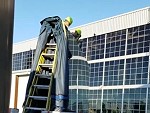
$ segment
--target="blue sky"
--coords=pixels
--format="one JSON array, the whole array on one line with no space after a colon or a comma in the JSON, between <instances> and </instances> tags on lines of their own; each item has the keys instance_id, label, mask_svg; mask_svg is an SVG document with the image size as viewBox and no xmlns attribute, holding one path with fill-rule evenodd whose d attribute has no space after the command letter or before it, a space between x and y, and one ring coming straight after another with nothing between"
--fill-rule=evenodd
<instances>
[{"instance_id":1,"label":"blue sky","mask_svg":"<svg viewBox=\"0 0 150 113\"><path fill-rule=\"evenodd\" d=\"M38 37L40 28L41 27L40 22L42 20L47 17L52 16L59 16L63 19L68 16L72 17L74 21L71 27L75 27L81 25L106 18L131 11L146 7L150 7L150 0L15 0L15 5L14 26L14 34L13 41L14 43Z\"/></svg>"}]
</instances>

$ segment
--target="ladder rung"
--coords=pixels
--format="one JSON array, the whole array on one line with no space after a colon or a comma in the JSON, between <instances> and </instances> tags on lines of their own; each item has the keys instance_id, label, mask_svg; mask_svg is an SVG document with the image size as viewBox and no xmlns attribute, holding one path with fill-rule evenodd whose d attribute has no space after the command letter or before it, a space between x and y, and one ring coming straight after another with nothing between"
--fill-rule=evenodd
<instances>
[{"instance_id":1,"label":"ladder rung","mask_svg":"<svg viewBox=\"0 0 150 113\"><path fill-rule=\"evenodd\" d=\"M51 50L55 50L57 48L55 47L48 47L45 49Z\"/></svg>"},{"instance_id":2,"label":"ladder rung","mask_svg":"<svg viewBox=\"0 0 150 113\"><path fill-rule=\"evenodd\" d=\"M50 79L51 75L51 72L50 75L42 74L37 74L35 75L41 78L45 78Z\"/></svg>"},{"instance_id":3,"label":"ladder rung","mask_svg":"<svg viewBox=\"0 0 150 113\"><path fill-rule=\"evenodd\" d=\"M47 58L54 58L54 55L56 54L49 54L43 53L42 55Z\"/></svg>"},{"instance_id":4,"label":"ladder rung","mask_svg":"<svg viewBox=\"0 0 150 113\"><path fill-rule=\"evenodd\" d=\"M39 89L48 89L50 87L47 85L35 85L33 86Z\"/></svg>"},{"instance_id":5,"label":"ladder rung","mask_svg":"<svg viewBox=\"0 0 150 113\"><path fill-rule=\"evenodd\" d=\"M40 64L38 65L44 68L52 68L53 64Z\"/></svg>"},{"instance_id":6,"label":"ladder rung","mask_svg":"<svg viewBox=\"0 0 150 113\"><path fill-rule=\"evenodd\" d=\"M56 48L56 44L54 43L47 43L46 45L47 47Z\"/></svg>"},{"instance_id":7,"label":"ladder rung","mask_svg":"<svg viewBox=\"0 0 150 113\"><path fill-rule=\"evenodd\" d=\"M48 43L45 45L50 46L56 46L56 43Z\"/></svg>"},{"instance_id":8,"label":"ladder rung","mask_svg":"<svg viewBox=\"0 0 150 113\"><path fill-rule=\"evenodd\" d=\"M47 100L47 97L41 96L29 96L29 98L31 98L35 100Z\"/></svg>"},{"instance_id":9,"label":"ladder rung","mask_svg":"<svg viewBox=\"0 0 150 113\"><path fill-rule=\"evenodd\" d=\"M25 109L37 110L41 110L42 111L46 110L46 108L42 108L30 107L25 107Z\"/></svg>"}]
</instances>

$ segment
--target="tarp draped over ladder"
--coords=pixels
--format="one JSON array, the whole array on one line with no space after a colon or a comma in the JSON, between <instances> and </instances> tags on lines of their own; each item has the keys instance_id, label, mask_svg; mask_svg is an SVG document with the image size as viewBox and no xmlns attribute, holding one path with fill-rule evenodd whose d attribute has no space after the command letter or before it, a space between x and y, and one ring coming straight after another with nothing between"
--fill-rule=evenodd
<instances>
[{"instance_id":1,"label":"tarp draped over ladder","mask_svg":"<svg viewBox=\"0 0 150 113\"><path fill-rule=\"evenodd\" d=\"M29 78L26 90L25 100L23 105L24 111L23 109L23 113L35 113L33 112L40 113L44 110L51 111L53 110L58 111L67 111L69 98L68 100L69 88L69 78L68 61L71 57L71 54L68 48L68 37L72 36L68 30L64 25L62 20L57 16L53 17L50 17L46 18L42 21L41 22L41 27L39 36L37 44L33 62Z\"/></svg>"}]
</instances>

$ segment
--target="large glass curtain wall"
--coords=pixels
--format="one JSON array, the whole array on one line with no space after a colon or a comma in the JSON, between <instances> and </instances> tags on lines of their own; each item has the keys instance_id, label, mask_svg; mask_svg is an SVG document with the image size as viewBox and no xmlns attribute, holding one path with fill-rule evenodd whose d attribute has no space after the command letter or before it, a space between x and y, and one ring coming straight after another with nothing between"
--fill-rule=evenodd
<instances>
[{"instance_id":1,"label":"large glass curtain wall","mask_svg":"<svg viewBox=\"0 0 150 113\"><path fill-rule=\"evenodd\" d=\"M145 25L137 26L132 28L126 29L100 35L93 34L92 37L87 38L87 43L86 48L87 52L84 54L88 55L86 57L90 64L89 87L101 87L102 85L105 87L104 89L98 88L94 90L89 90L89 113L100 113L100 111L103 113L150 113L150 90L149 86L150 80L149 74L150 70L150 63L149 65L150 59L150 45L150 24ZM114 89L108 89L110 85ZM102 104L96 104L100 102ZM100 94L96 93L99 92Z\"/></svg>"}]
</instances>

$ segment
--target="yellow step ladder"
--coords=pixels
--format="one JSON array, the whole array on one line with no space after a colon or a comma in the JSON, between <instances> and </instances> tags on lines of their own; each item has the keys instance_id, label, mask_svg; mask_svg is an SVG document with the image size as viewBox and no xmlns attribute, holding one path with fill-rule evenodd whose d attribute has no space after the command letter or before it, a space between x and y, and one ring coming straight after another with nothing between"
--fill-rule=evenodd
<instances>
[{"instance_id":1,"label":"yellow step ladder","mask_svg":"<svg viewBox=\"0 0 150 113\"><path fill-rule=\"evenodd\" d=\"M29 91L29 95L28 95L26 100L25 105L23 108L23 113L25 113L29 110L34 110L41 113L41 111L45 111L45 110L49 111L51 110L52 96L51 94L56 92L52 91L53 83L54 76L53 75L54 70L55 72L56 59L57 55L56 54L57 49L56 48L56 44L54 43L47 43L45 48L43 52L41 53L36 70L36 72L33 79L32 84Z\"/></svg>"}]
</instances>

